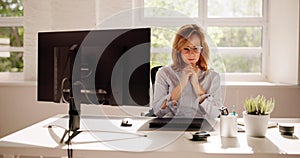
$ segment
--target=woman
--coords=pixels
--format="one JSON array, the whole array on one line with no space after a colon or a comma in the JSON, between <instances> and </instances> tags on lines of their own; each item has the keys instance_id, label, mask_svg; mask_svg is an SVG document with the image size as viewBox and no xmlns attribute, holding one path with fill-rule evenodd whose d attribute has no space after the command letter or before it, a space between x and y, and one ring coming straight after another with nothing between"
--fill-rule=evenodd
<instances>
[{"instance_id":1,"label":"woman","mask_svg":"<svg viewBox=\"0 0 300 158\"><path fill-rule=\"evenodd\" d=\"M155 83L154 92L153 108L154 112L157 117L187 117L214 118L219 115L219 109L222 105L220 86L220 77L218 73L208 68L208 62L210 53L205 38L203 30L198 26L194 24L190 24L181 27L175 37L172 48L172 55L173 65L165 66L159 69L156 75L156 79Z\"/></svg>"}]
</instances>

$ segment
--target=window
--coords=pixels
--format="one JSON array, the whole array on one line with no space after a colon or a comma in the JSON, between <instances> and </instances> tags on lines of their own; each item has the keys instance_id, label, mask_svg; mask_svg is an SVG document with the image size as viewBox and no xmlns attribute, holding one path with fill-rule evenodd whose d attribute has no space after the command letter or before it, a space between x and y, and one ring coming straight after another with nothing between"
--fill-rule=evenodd
<instances>
[{"instance_id":1,"label":"window","mask_svg":"<svg viewBox=\"0 0 300 158\"><path fill-rule=\"evenodd\" d=\"M137 5L145 9L139 18L144 24L152 26L152 53L151 58L152 66L161 65L165 65L171 62L171 53L172 39L178 28L184 24L192 22L200 24L205 29L209 39L212 43L210 48L216 50L219 58L212 57L211 64L224 70L226 77L236 80L242 80L246 79L257 80L264 80L266 66L267 42L266 43L267 27L266 10L267 0L190 0L192 1L180 0L169 1L163 0L144 0L141 2L136 1ZM212 48L212 46L217 48Z\"/></svg>"},{"instance_id":2,"label":"window","mask_svg":"<svg viewBox=\"0 0 300 158\"><path fill-rule=\"evenodd\" d=\"M262 27L208 27L207 30L208 33L215 43L220 50L223 61L226 67L226 73L262 73L262 60L261 55L262 53L260 49L262 46Z\"/></svg>"},{"instance_id":3,"label":"window","mask_svg":"<svg viewBox=\"0 0 300 158\"><path fill-rule=\"evenodd\" d=\"M23 24L23 1L21 0L0 0L0 72L23 72L23 51L24 53L23 42L24 29Z\"/></svg>"},{"instance_id":4,"label":"window","mask_svg":"<svg viewBox=\"0 0 300 158\"><path fill-rule=\"evenodd\" d=\"M247 17L262 17L263 15L263 11L262 7L263 5L263 1L261 0L242 0L244 1L236 0L207 0L207 12L208 18L228 18Z\"/></svg>"},{"instance_id":5,"label":"window","mask_svg":"<svg viewBox=\"0 0 300 158\"><path fill-rule=\"evenodd\" d=\"M187 17L185 16L192 17L197 17L198 15L198 0L190 0L186 1L182 0L157 0L145 0L144 3L144 7L149 8L145 10L144 11L144 16L147 17L158 17L156 18L165 17ZM175 13L180 13L178 14L170 14L170 13L174 13L169 11L168 10L173 10L174 12ZM167 10L165 10L160 8L167 8Z\"/></svg>"}]
</instances>

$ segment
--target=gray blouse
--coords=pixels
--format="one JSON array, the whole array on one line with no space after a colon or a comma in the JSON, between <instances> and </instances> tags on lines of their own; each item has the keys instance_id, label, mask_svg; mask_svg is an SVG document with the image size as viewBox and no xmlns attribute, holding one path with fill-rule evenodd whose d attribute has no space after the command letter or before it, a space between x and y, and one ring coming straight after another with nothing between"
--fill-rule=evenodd
<instances>
[{"instance_id":1,"label":"gray blouse","mask_svg":"<svg viewBox=\"0 0 300 158\"><path fill-rule=\"evenodd\" d=\"M170 66L164 66L158 70L154 87L154 96L152 104L154 112L158 117L187 117L191 118L195 117L202 118L216 118L219 114L219 109L222 105L220 82L220 77L218 73L210 69L206 71L200 71L198 78L200 85L206 90L207 94L201 96L197 96L194 91L190 82L186 86L182 91L180 98L177 102L177 106L173 106L170 100L170 93L179 83L181 78L182 72L173 70ZM162 104L167 100L167 107L164 109L161 108ZM200 104L199 102L201 98L207 96L207 98Z\"/></svg>"}]
</instances>

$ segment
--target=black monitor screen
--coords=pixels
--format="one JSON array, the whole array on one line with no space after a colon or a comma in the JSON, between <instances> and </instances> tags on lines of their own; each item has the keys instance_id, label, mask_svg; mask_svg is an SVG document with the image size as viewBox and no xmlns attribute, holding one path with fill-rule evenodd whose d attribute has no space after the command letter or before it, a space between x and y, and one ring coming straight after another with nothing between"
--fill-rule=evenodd
<instances>
[{"instance_id":1,"label":"black monitor screen","mask_svg":"<svg viewBox=\"0 0 300 158\"><path fill-rule=\"evenodd\" d=\"M115 105L132 105L149 106L150 70L150 28L136 28L134 29L118 29L104 30L82 31L48 32L42 32L38 33L38 101L63 102L68 102L71 87L74 97L83 103Z\"/></svg>"}]
</instances>

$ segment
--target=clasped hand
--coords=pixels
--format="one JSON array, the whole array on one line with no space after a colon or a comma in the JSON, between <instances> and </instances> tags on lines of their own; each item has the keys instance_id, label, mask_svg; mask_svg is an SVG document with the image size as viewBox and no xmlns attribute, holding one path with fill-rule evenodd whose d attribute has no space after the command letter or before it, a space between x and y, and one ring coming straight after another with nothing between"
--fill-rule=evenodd
<instances>
[{"instance_id":1,"label":"clasped hand","mask_svg":"<svg viewBox=\"0 0 300 158\"><path fill-rule=\"evenodd\" d=\"M194 67L191 65L189 65L184 68L183 67L183 72L181 80L181 84L184 88L187 84L189 80L190 81L195 93L196 93L197 96L200 96L206 93L206 92L200 84L199 85L198 78L198 74L200 73L200 69L198 67Z\"/></svg>"},{"instance_id":2,"label":"clasped hand","mask_svg":"<svg viewBox=\"0 0 300 158\"><path fill-rule=\"evenodd\" d=\"M183 69L182 78L181 76L180 84L177 86L172 90L170 100L174 101L178 101L179 98L183 88L186 86L189 81L190 81L191 84L196 95L199 96L200 96L206 93L206 92L200 84L199 85L198 78L198 74L200 73L200 69L197 67L194 68L193 66L189 65L184 68ZM167 101L165 101L163 105L161 107L162 109L166 108L167 105L166 104ZM199 101L201 102L200 103L204 100L203 99ZM173 105L176 106L176 104Z\"/></svg>"}]
</instances>

